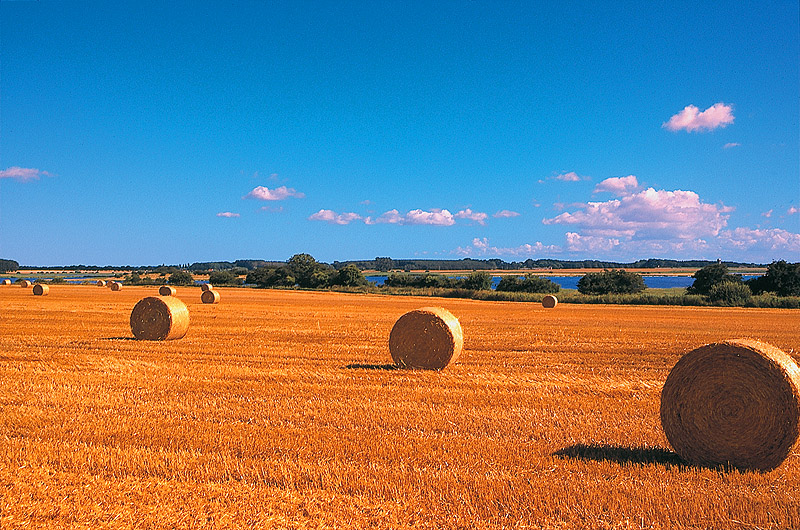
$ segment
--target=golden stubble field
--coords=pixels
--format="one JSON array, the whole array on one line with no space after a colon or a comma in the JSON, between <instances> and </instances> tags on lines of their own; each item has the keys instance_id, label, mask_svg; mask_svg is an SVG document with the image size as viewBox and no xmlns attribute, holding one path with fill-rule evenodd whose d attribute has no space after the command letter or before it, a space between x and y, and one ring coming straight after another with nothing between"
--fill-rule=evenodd
<instances>
[{"instance_id":1,"label":"golden stubble field","mask_svg":"<svg viewBox=\"0 0 800 530\"><path fill-rule=\"evenodd\" d=\"M199 288L179 288L178 295L189 307L192 323L185 339L168 342L135 342L127 322L134 303L158 289L126 286L119 292L91 286L53 286L48 297L34 297L28 288L0 287L0 528L674 528L800 528L800 455L794 454L774 472L762 474L683 466L668 446L659 422L659 393L668 372L682 354L702 344L728 338L751 337L770 342L798 359L800 312L767 309L561 305L549 311L536 304L223 288L220 305L201 305ZM458 362L439 373L389 369L388 335L395 320L411 308L441 304L461 320L465 348Z\"/></svg>"}]
</instances>

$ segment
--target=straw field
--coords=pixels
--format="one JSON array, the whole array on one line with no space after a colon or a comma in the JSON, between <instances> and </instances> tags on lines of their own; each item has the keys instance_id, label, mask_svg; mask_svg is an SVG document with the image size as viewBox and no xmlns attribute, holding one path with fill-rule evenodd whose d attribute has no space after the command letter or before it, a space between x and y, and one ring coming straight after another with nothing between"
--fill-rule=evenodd
<instances>
[{"instance_id":1,"label":"straw field","mask_svg":"<svg viewBox=\"0 0 800 530\"><path fill-rule=\"evenodd\" d=\"M739 528L800 528L800 456L796 453L770 473L749 473L683 465L668 445L659 420L659 395L666 376L681 355L701 345L735 337L752 337L775 345L799 360L798 314L797 310L560 304L547 310L541 304L221 288L224 304L203 304L195 291L184 297L192 322L184 339L163 342L133 340L128 317L137 301L156 290L130 286L117 293L86 286L53 286L45 298L23 289L0 290L0 528L599 528ZM444 306L460 320L465 341L459 359L440 372L391 369L388 336L398 317L426 304Z\"/></svg>"}]
</instances>

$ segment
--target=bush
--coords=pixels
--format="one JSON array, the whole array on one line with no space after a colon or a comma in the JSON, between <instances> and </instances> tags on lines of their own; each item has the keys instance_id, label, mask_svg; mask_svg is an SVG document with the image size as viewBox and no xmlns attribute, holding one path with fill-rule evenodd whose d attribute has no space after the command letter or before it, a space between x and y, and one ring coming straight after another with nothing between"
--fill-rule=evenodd
<instances>
[{"instance_id":1,"label":"bush","mask_svg":"<svg viewBox=\"0 0 800 530\"><path fill-rule=\"evenodd\" d=\"M724 282L741 283L741 275L737 275L729 274L727 266L721 263L717 263L701 268L691 277L696 279L687 290L687 294L695 294L708 295L713 287Z\"/></svg>"},{"instance_id":2,"label":"bush","mask_svg":"<svg viewBox=\"0 0 800 530\"><path fill-rule=\"evenodd\" d=\"M621 269L610 269L602 272L594 273L590 273L584 276L578 281L577 290L582 294L600 295L605 294L622 294L637 293L646 289L642 276L640 274L626 271Z\"/></svg>"},{"instance_id":3,"label":"bush","mask_svg":"<svg viewBox=\"0 0 800 530\"><path fill-rule=\"evenodd\" d=\"M169 284L177 286L189 286L194 285L194 279L192 275L187 271L177 271L169 276Z\"/></svg>"},{"instance_id":4,"label":"bush","mask_svg":"<svg viewBox=\"0 0 800 530\"><path fill-rule=\"evenodd\" d=\"M468 276L459 280L457 287L472 290L487 290L491 289L492 278L488 272L482 271L474 271Z\"/></svg>"},{"instance_id":5,"label":"bush","mask_svg":"<svg viewBox=\"0 0 800 530\"><path fill-rule=\"evenodd\" d=\"M536 276L524 277L505 276L501 279L495 291L506 292L550 293L556 293L560 291L560 286L556 283L547 278L537 277Z\"/></svg>"},{"instance_id":6,"label":"bush","mask_svg":"<svg viewBox=\"0 0 800 530\"><path fill-rule=\"evenodd\" d=\"M224 270L222 271L214 271L210 273L209 278L209 282L213 285L241 285L242 281L238 278L236 274L228 270Z\"/></svg>"},{"instance_id":7,"label":"bush","mask_svg":"<svg viewBox=\"0 0 800 530\"><path fill-rule=\"evenodd\" d=\"M260 287L287 286L294 286L296 282L294 277L291 275L286 267L278 268L257 268L247 274L245 282L249 284L254 284Z\"/></svg>"},{"instance_id":8,"label":"bush","mask_svg":"<svg viewBox=\"0 0 800 530\"><path fill-rule=\"evenodd\" d=\"M333 278L331 278L331 284L341 286L354 287L366 285L369 283L359 268L352 264L348 264L348 265L339 270Z\"/></svg>"},{"instance_id":9,"label":"bush","mask_svg":"<svg viewBox=\"0 0 800 530\"><path fill-rule=\"evenodd\" d=\"M726 306L742 306L746 304L751 300L752 294L750 288L746 285L740 282L727 281L723 281L715 285L710 290L708 296L709 301L715 305Z\"/></svg>"}]
</instances>

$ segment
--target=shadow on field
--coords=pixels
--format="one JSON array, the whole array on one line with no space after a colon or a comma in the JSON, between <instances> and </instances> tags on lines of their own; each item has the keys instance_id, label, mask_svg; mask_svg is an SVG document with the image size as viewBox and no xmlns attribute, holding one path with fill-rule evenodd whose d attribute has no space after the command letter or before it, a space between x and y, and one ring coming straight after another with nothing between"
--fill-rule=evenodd
<instances>
[{"instance_id":1,"label":"shadow on field","mask_svg":"<svg viewBox=\"0 0 800 530\"><path fill-rule=\"evenodd\" d=\"M110 341L114 340L115 341L136 341L137 339L133 337L105 337L98 340Z\"/></svg>"},{"instance_id":2,"label":"shadow on field","mask_svg":"<svg viewBox=\"0 0 800 530\"><path fill-rule=\"evenodd\" d=\"M369 364L353 363L345 366L346 369L354 369L377 370L397 370L401 368L394 364Z\"/></svg>"},{"instance_id":3,"label":"shadow on field","mask_svg":"<svg viewBox=\"0 0 800 530\"><path fill-rule=\"evenodd\" d=\"M688 465L677 454L666 449L645 447L628 447L605 445L596 445L576 444L557 451L552 455L557 457L583 460L608 461L623 464L637 464L641 465L656 464L663 465L667 467Z\"/></svg>"}]
</instances>

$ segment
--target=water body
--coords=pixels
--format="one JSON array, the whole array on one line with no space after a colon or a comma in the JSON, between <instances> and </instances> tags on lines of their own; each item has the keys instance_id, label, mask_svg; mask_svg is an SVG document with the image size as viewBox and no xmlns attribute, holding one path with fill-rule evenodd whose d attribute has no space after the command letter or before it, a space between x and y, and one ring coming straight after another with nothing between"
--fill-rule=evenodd
<instances>
[{"instance_id":1,"label":"water body","mask_svg":"<svg viewBox=\"0 0 800 530\"><path fill-rule=\"evenodd\" d=\"M644 282L648 288L685 288L691 286L695 279L690 276L643 276ZM543 276L558 284L561 288L568 289L577 289L577 284L582 276ZM367 280L378 285L383 285L388 276L377 276L366 276ZM495 289L501 278L499 275L492 278L492 289ZM756 276L742 276L746 280Z\"/></svg>"}]
</instances>

